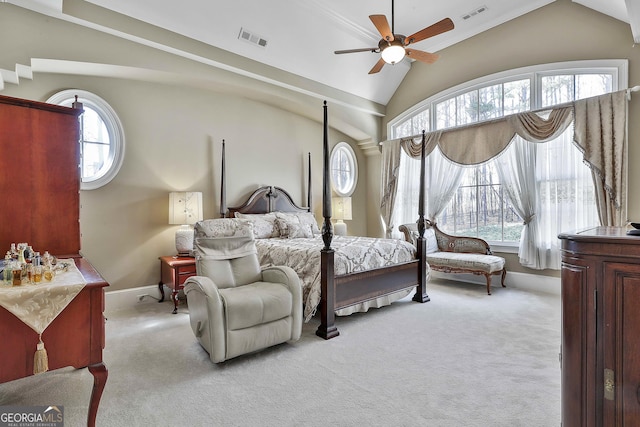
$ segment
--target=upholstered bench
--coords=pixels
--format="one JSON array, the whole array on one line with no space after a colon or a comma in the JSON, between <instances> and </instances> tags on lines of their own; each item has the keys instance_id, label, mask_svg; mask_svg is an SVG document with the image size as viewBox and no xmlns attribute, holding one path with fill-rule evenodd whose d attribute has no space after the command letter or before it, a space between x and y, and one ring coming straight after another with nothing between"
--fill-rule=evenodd
<instances>
[{"instance_id":1,"label":"upholstered bench","mask_svg":"<svg viewBox=\"0 0 640 427\"><path fill-rule=\"evenodd\" d=\"M491 296L491 275L501 275L501 286L505 287L504 283L506 274L504 258L493 255L487 242L482 239L471 237L451 236L439 230L435 223L426 220L427 226L425 232L427 250L426 259L433 270L448 273L469 273L486 276L487 293ZM417 223L400 225L399 230L404 233L405 240L416 245L418 236Z\"/></svg>"}]
</instances>

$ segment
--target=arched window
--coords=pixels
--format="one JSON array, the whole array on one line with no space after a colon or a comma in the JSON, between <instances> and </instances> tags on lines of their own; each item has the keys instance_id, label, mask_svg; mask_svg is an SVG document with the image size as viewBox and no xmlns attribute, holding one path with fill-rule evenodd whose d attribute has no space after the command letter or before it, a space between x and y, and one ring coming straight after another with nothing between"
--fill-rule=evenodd
<instances>
[{"instance_id":1,"label":"arched window","mask_svg":"<svg viewBox=\"0 0 640 427\"><path fill-rule=\"evenodd\" d=\"M595 60L541 65L508 71L467 82L428 98L392 120L388 126L388 134L393 138L416 135L423 131L440 130L485 121L520 112L539 109L615 91L627 87L627 60ZM589 226L598 221L596 212L590 171L583 164L581 155L572 143L572 129L568 130L555 141L539 145L536 154L536 181L541 200L540 215L547 218L540 223L548 237L550 248L555 249L557 232L555 228L571 229ZM493 159L480 165L463 167L464 171L460 184L441 214L436 218L440 228L454 234L475 235L491 242L502 250L515 249L520 239L523 220L517 215L504 191ZM393 224L414 222L417 209L417 191L419 180L415 166L401 160ZM561 220L546 214L575 206L580 215L564 215Z\"/></svg>"},{"instance_id":2,"label":"arched window","mask_svg":"<svg viewBox=\"0 0 640 427\"><path fill-rule=\"evenodd\" d=\"M89 190L99 188L105 185L115 177L121 166L124 158L125 144L124 134L121 122L115 112L107 102L93 93L82 90L72 89L59 92L49 98L46 102L70 107L75 100L76 95L83 105L84 113L80 116L81 172L81 190Z\"/></svg>"}]
</instances>

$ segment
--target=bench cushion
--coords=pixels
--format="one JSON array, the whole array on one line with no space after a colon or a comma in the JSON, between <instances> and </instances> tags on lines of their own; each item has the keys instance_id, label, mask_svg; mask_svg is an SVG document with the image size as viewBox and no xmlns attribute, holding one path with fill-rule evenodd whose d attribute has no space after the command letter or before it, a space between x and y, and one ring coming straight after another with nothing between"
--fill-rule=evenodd
<instances>
[{"instance_id":1,"label":"bench cushion","mask_svg":"<svg viewBox=\"0 0 640 427\"><path fill-rule=\"evenodd\" d=\"M487 273L493 273L503 270L505 262L504 258L498 256L490 255L467 253L443 252L428 253L426 257L428 263L433 267L446 267L458 269L462 269L472 271L481 271Z\"/></svg>"}]
</instances>

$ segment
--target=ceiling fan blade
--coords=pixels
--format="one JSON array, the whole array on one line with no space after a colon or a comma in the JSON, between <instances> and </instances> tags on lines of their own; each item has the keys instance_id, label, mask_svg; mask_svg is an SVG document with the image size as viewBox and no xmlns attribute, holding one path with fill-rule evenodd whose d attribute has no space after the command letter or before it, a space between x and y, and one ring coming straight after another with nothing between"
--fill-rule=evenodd
<instances>
[{"instance_id":1,"label":"ceiling fan blade","mask_svg":"<svg viewBox=\"0 0 640 427\"><path fill-rule=\"evenodd\" d=\"M435 62L439 57L439 55L435 54L414 49L406 48L405 50L408 57L416 60L426 63L430 64Z\"/></svg>"},{"instance_id":2,"label":"ceiling fan blade","mask_svg":"<svg viewBox=\"0 0 640 427\"><path fill-rule=\"evenodd\" d=\"M454 27L453 21L449 17L442 20L409 36L405 38L405 46L414 43L418 42L423 40L440 34L453 29Z\"/></svg>"},{"instance_id":3,"label":"ceiling fan blade","mask_svg":"<svg viewBox=\"0 0 640 427\"><path fill-rule=\"evenodd\" d=\"M385 62L381 57L376 64L374 66L369 72L368 74L373 74L377 73L382 69L385 64Z\"/></svg>"},{"instance_id":4,"label":"ceiling fan blade","mask_svg":"<svg viewBox=\"0 0 640 427\"><path fill-rule=\"evenodd\" d=\"M394 41L394 36L390 27L387 19L385 15L370 15L369 17L372 22L380 34L381 34L382 38L388 41Z\"/></svg>"},{"instance_id":5,"label":"ceiling fan blade","mask_svg":"<svg viewBox=\"0 0 640 427\"><path fill-rule=\"evenodd\" d=\"M377 53L379 49L376 47L372 48L362 48L354 49L342 50L334 51L335 54L344 54L349 53L364 52L368 51L370 52Z\"/></svg>"}]
</instances>

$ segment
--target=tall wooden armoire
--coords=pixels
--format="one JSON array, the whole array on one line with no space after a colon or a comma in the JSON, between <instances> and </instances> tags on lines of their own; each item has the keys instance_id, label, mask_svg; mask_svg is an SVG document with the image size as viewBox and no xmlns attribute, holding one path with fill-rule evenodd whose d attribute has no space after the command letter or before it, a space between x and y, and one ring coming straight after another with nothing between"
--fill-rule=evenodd
<instances>
[{"instance_id":1,"label":"tall wooden armoire","mask_svg":"<svg viewBox=\"0 0 640 427\"><path fill-rule=\"evenodd\" d=\"M562 249L562 427L587 427L640 426L640 236L628 236L625 228L613 227L596 227L578 232L560 234Z\"/></svg>"},{"instance_id":2,"label":"tall wooden armoire","mask_svg":"<svg viewBox=\"0 0 640 427\"><path fill-rule=\"evenodd\" d=\"M80 253L79 204L80 176L79 171L79 133L78 117L83 110L0 96L0 196L3 200L3 207L0 211L0 249L3 255L12 243L27 242L37 251L48 251L54 255L71 255Z\"/></svg>"},{"instance_id":3,"label":"tall wooden armoire","mask_svg":"<svg viewBox=\"0 0 640 427\"><path fill-rule=\"evenodd\" d=\"M105 343L104 326L104 287L109 286L88 261L80 256L79 195L80 184L79 161L79 116L83 110L26 100L0 96L0 196L2 200L0 211L0 254L2 258L12 243L28 243L37 251L46 251L60 258L72 258L87 284L42 333L42 339L46 344L49 370L70 366L78 368L88 367L94 378L94 383L88 411L88 425L94 425L100 398L107 379L107 370L101 357ZM34 353L39 341L38 334L10 311L0 306L0 383L14 380L34 374ZM47 380L46 372L42 377L42 382ZM56 402L56 396L52 396L51 403ZM38 285L31 285L36 291Z\"/></svg>"}]
</instances>

